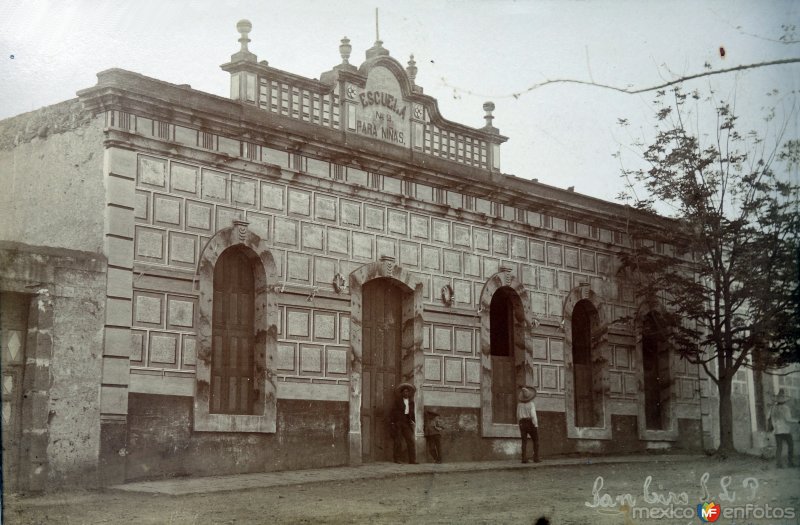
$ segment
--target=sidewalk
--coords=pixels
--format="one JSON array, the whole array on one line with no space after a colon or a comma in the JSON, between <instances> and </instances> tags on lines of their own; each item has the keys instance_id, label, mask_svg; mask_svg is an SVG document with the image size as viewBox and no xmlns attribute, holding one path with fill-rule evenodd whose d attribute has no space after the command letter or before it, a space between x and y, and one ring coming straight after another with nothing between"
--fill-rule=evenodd
<instances>
[{"instance_id":1,"label":"sidewalk","mask_svg":"<svg viewBox=\"0 0 800 525\"><path fill-rule=\"evenodd\" d=\"M643 455L582 458L563 458L546 459L539 463L522 464L518 461L461 462L436 464L430 463L413 465L389 463L376 463L353 467L336 467L320 469L232 475L195 478L178 478L166 480L135 482L109 487L109 489L130 492L173 495L205 494L261 488L288 486L316 483L388 478L404 476L525 469L537 470L558 467L575 467L587 464L666 463L696 461L706 456L694 455L664 454L666 455Z\"/></svg>"}]
</instances>

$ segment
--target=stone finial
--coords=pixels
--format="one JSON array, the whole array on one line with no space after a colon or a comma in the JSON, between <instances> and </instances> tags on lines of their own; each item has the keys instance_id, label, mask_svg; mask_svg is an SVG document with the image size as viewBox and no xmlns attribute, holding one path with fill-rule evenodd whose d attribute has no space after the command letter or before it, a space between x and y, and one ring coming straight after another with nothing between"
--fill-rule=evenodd
<instances>
[{"instance_id":1,"label":"stone finial","mask_svg":"<svg viewBox=\"0 0 800 525\"><path fill-rule=\"evenodd\" d=\"M238 22L236 26L237 30L241 35L239 40L238 40L241 44L241 51L246 52L249 50L247 45L250 40L247 35L248 35L252 28L252 25L250 21L245 19L243 19Z\"/></svg>"},{"instance_id":2,"label":"stone finial","mask_svg":"<svg viewBox=\"0 0 800 525\"><path fill-rule=\"evenodd\" d=\"M490 101L483 103L483 109L486 113L485 115L486 127L492 127L494 117L492 113L495 109L495 104Z\"/></svg>"},{"instance_id":3,"label":"stone finial","mask_svg":"<svg viewBox=\"0 0 800 525\"><path fill-rule=\"evenodd\" d=\"M239 41L241 45L240 50L231 56L231 61L243 61L256 62L257 60L256 55L250 52L248 48L248 44L250 41L248 35L252 28L252 24L249 20L243 19L237 23L236 28L240 35Z\"/></svg>"},{"instance_id":4,"label":"stone finial","mask_svg":"<svg viewBox=\"0 0 800 525\"><path fill-rule=\"evenodd\" d=\"M406 69L407 73L412 85L415 84L415 80L418 70L416 66L416 62L412 53L408 62L408 66Z\"/></svg>"},{"instance_id":5,"label":"stone finial","mask_svg":"<svg viewBox=\"0 0 800 525\"><path fill-rule=\"evenodd\" d=\"M352 50L352 46L349 39L346 36L341 39L341 42L339 48L340 53L342 60L342 64L346 65L349 64L349 60Z\"/></svg>"},{"instance_id":6,"label":"stone finial","mask_svg":"<svg viewBox=\"0 0 800 525\"><path fill-rule=\"evenodd\" d=\"M483 108L486 113L484 117L486 123L482 130L497 134L500 131L495 127L493 125L493 121L494 117L492 113L495 109L495 105L492 101L488 101L483 104Z\"/></svg>"}]
</instances>

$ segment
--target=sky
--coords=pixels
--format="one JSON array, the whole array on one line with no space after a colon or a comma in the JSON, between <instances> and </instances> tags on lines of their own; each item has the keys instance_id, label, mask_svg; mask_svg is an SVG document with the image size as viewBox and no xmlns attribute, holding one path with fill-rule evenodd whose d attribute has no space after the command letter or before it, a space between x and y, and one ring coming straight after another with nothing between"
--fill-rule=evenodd
<instances>
[{"instance_id":1,"label":"sky","mask_svg":"<svg viewBox=\"0 0 800 525\"><path fill-rule=\"evenodd\" d=\"M800 28L787 32L782 26L800 23L800 2L755 0L707 1L432 0L331 2L326 0L271 1L198 0L194 1L5 0L0 11L0 120L74 97L77 91L96 84L96 73L114 66L221 96L229 96L229 75L218 68L239 48L236 22L245 17L252 22L250 50L274 67L315 79L341 61L337 47L342 36L349 37L354 50L349 62L359 65L375 40L375 7L379 9L379 35L392 56L405 65L412 52L419 68L416 83L437 100L444 118L475 127L484 126L482 104L490 100L496 104L494 125L509 139L501 148L501 171L610 201L626 188L620 169L642 165L634 143L652 139L655 122L654 92L632 95L586 85L554 83L526 92L529 87L547 80L574 79L636 90L708 70L800 56L800 45L780 42L781 35L800 41ZM797 93L800 88L800 64L758 68L686 82L685 89L713 90L715 99L734 102L743 127L770 136L780 123L788 123L787 136L799 137ZM699 107L695 124L701 134L713 131L715 120ZM776 107L776 118L768 123L763 118L770 107ZM622 128L617 120L625 119L631 124Z\"/></svg>"}]
</instances>

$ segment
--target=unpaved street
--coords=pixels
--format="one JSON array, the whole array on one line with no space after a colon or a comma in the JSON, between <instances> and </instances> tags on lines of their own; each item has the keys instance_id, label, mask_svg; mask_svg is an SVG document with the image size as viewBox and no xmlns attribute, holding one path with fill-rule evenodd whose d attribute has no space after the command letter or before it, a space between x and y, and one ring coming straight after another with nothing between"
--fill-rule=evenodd
<instances>
[{"instance_id":1,"label":"unpaved street","mask_svg":"<svg viewBox=\"0 0 800 525\"><path fill-rule=\"evenodd\" d=\"M775 507L800 509L800 481L797 469L776 470L771 462L745 458L721 462L711 457L673 462L657 457L651 463L564 466L550 467L545 464L517 470L400 476L388 479L322 483L186 496L169 496L111 491L103 493L88 492L30 498L13 498L6 502L5 524L146 524L353 523L532 524L542 515L560 524L703 523L694 513L688 520L679 513L692 512L705 494L723 509L750 505L750 519L719 519L718 523L800 523L800 519L775 519ZM620 503L649 508L659 517L650 520L620 510ZM770 520L758 514L769 504ZM669 505L679 508L677 518Z\"/></svg>"}]
</instances>

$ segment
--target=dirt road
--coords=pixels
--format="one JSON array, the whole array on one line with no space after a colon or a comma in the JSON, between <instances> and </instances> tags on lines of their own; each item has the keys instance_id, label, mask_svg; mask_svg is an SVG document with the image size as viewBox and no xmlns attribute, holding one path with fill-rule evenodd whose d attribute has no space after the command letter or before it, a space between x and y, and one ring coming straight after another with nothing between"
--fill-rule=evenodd
<instances>
[{"instance_id":1,"label":"dirt road","mask_svg":"<svg viewBox=\"0 0 800 525\"><path fill-rule=\"evenodd\" d=\"M4 522L10 524L204 524L297 523L329 524L350 523L390 524L399 523L456 524L533 524L541 515L558 524L703 523L696 515L696 506L702 499L720 504L722 512L750 512L739 519L721 517L717 523L800 523L800 472L796 469L776 470L772 464L756 459L735 459L722 462L711 457L695 461L547 467L546 463L534 468L520 470L398 476L390 479L319 483L188 496L172 496L114 492L85 492L6 500Z\"/></svg>"}]
</instances>

